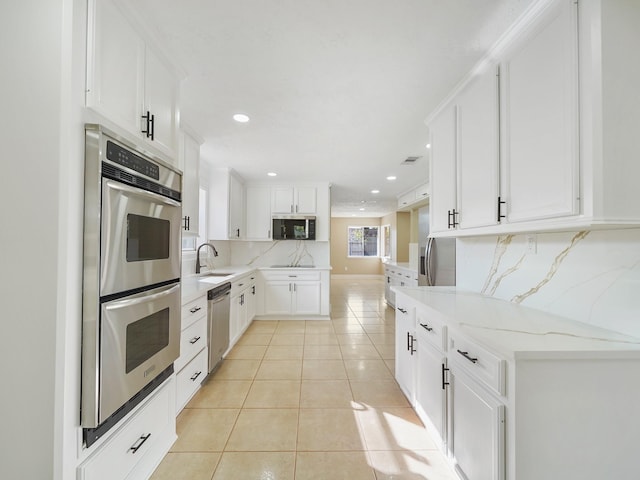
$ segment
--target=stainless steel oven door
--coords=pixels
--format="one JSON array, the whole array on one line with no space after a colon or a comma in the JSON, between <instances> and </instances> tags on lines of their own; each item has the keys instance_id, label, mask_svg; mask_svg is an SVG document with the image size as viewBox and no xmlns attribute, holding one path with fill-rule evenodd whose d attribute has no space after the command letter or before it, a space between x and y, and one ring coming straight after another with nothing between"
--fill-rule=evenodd
<instances>
[{"instance_id":1,"label":"stainless steel oven door","mask_svg":"<svg viewBox=\"0 0 640 480\"><path fill-rule=\"evenodd\" d=\"M100 297L180 278L180 253L181 204L172 199L109 179L102 178Z\"/></svg>"},{"instance_id":2,"label":"stainless steel oven door","mask_svg":"<svg viewBox=\"0 0 640 480\"><path fill-rule=\"evenodd\" d=\"M178 358L180 349L181 309L180 283L177 283L101 304L100 338L100 367L98 424L105 420Z\"/></svg>"}]
</instances>

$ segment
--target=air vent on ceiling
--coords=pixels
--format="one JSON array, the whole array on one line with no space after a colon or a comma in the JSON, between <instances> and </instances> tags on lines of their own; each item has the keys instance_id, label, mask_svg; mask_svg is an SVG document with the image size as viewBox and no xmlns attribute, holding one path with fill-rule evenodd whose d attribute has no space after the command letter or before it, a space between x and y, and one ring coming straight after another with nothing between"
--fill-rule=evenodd
<instances>
[{"instance_id":1,"label":"air vent on ceiling","mask_svg":"<svg viewBox=\"0 0 640 480\"><path fill-rule=\"evenodd\" d=\"M420 158L422 157L418 156L408 156L402 163L401 161L401 165L412 165Z\"/></svg>"}]
</instances>

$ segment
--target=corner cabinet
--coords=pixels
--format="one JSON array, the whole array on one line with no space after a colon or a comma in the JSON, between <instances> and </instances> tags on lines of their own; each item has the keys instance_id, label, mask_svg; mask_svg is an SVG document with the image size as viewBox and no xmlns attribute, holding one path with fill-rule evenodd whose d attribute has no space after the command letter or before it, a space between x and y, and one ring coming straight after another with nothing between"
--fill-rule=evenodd
<instances>
[{"instance_id":1,"label":"corner cabinet","mask_svg":"<svg viewBox=\"0 0 640 480\"><path fill-rule=\"evenodd\" d=\"M432 146L431 173L431 232L433 236L496 235L508 233L630 227L640 226L640 203L628 200L635 197L637 179L640 175L640 163L632 161L640 146L634 126L640 120L640 99L636 94L640 73L640 58L627 55L618 45L640 43L640 32L635 27L640 21L640 10L627 8L623 2L592 2L581 0L549 0L535 4L507 32L461 84L428 119Z\"/></svg>"},{"instance_id":2,"label":"corner cabinet","mask_svg":"<svg viewBox=\"0 0 640 480\"><path fill-rule=\"evenodd\" d=\"M270 187L262 185L247 185L245 189L246 207L246 240L272 240L271 230L272 226L272 220L270 202L271 204L271 191Z\"/></svg>"},{"instance_id":3,"label":"corner cabinet","mask_svg":"<svg viewBox=\"0 0 640 480\"><path fill-rule=\"evenodd\" d=\"M178 94L180 78L171 64L163 54L153 47L153 43L144 38L141 28L134 23L121 5L110 0L90 0L89 5L86 105L151 146L176 159L178 151Z\"/></svg>"},{"instance_id":4,"label":"corner cabinet","mask_svg":"<svg viewBox=\"0 0 640 480\"><path fill-rule=\"evenodd\" d=\"M209 240L238 240L244 238L244 184L240 178L232 169L226 168L211 169L209 176Z\"/></svg>"}]
</instances>

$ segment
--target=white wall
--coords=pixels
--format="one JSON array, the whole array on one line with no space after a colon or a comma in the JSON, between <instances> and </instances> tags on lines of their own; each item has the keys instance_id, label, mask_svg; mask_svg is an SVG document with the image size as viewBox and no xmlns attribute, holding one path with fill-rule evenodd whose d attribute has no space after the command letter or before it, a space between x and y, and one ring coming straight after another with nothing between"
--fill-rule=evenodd
<instances>
[{"instance_id":1,"label":"white wall","mask_svg":"<svg viewBox=\"0 0 640 480\"><path fill-rule=\"evenodd\" d=\"M0 16L0 57L3 61L0 126L1 164L5 171L2 181L4 200L0 215L0 237L2 274L0 356L2 368L2 394L0 398L0 478L44 479L70 477L63 473L68 460L76 454L67 455L66 432L71 432L68 415L74 404L65 401L68 388L77 389L77 371L68 372L66 365L68 357L76 360L79 344L65 351L71 325L79 332L78 317L73 316L80 293L79 288L81 249L78 253L78 198L80 194L75 181L83 175L77 168L80 133L70 121L76 112L71 61L74 0L26 0L5 5Z\"/></svg>"},{"instance_id":2,"label":"white wall","mask_svg":"<svg viewBox=\"0 0 640 480\"><path fill-rule=\"evenodd\" d=\"M457 264L457 284L459 288L479 292L634 336L640 337L640 229L626 229L560 233L548 233L533 235L536 241L536 249L529 249L526 235L476 237L458 239Z\"/></svg>"}]
</instances>

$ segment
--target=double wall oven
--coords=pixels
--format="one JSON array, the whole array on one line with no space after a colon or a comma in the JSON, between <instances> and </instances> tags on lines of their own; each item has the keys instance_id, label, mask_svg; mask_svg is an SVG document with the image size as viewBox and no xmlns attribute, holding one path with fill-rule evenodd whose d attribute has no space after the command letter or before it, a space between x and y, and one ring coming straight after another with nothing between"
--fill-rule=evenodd
<instances>
[{"instance_id":1,"label":"double wall oven","mask_svg":"<svg viewBox=\"0 0 640 480\"><path fill-rule=\"evenodd\" d=\"M82 376L81 420L85 444L90 445L173 373L173 362L179 356L181 297L180 293L181 251L181 174L160 158L145 151L98 125L85 125L85 183Z\"/></svg>"}]
</instances>

